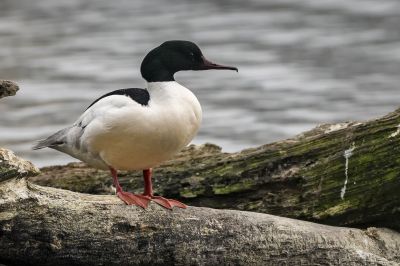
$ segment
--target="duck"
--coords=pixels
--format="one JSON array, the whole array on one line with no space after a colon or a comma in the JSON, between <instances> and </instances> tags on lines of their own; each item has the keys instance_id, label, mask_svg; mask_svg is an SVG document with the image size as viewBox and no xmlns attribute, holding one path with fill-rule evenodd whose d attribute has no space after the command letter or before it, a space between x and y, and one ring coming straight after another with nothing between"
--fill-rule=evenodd
<instances>
[{"instance_id":1,"label":"duck","mask_svg":"<svg viewBox=\"0 0 400 266\"><path fill-rule=\"evenodd\" d=\"M147 88L130 88L114 90L94 100L73 124L39 141L34 145L33 149L50 148L67 154L86 163L92 167L110 171L117 196L127 205L135 205L145 209L151 201L169 210L174 207L187 208L185 204L173 199L168 199L154 194L152 183L152 169L158 166L163 162L172 158L193 140L199 129L202 119L202 108L196 96L187 88L177 82L173 75L180 71L195 70L230 70L239 71L236 67L229 66L213 63L206 59L199 47L191 41L179 40L171 40L163 43L149 52L144 58L141 64L140 71L147 84ZM124 191L119 182L117 173L122 170L135 171L143 171L144 191L141 195Z\"/></svg>"}]
</instances>

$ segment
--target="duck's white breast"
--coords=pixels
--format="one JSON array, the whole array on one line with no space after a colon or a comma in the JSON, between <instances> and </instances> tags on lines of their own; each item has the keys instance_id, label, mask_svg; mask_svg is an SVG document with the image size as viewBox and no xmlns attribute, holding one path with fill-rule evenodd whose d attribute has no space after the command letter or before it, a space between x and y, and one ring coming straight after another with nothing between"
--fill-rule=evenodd
<instances>
[{"instance_id":1,"label":"duck's white breast","mask_svg":"<svg viewBox=\"0 0 400 266\"><path fill-rule=\"evenodd\" d=\"M106 164L120 170L137 170L151 168L172 157L190 142L198 131L202 117L201 106L193 93L176 82L153 82L148 84L148 91L151 96L147 106L140 105L128 97L119 95L107 97L92 107L97 112L96 117L86 128L83 136L84 146L90 153L99 155ZM106 103L114 100L112 106Z\"/></svg>"}]
</instances>

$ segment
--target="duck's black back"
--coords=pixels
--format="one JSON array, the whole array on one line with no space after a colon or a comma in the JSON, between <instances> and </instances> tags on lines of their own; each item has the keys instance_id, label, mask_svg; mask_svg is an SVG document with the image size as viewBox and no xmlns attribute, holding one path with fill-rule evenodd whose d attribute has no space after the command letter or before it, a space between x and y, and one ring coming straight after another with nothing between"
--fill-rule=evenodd
<instances>
[{"instance_id":1,"label":"duck's black back","mask_svg":"<svg viewBox=\"0 0 400 266\"><path fill-rule=\"evenodd\" d=\"M125 89L121 89L110 92L100 97L90 104L86 110L88 109L100 100L107 97L114 95L124 95L130 97L131 99L144 106L147 106L150 99L150 95L146 89L138 88L127 88Z\"/></svg>"}]
</instances>

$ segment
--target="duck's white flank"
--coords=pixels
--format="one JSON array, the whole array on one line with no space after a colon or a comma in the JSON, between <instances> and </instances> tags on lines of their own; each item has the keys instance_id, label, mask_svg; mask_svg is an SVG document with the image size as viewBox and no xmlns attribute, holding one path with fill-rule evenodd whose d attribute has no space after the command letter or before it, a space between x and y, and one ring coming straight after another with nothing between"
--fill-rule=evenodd
<instances>
[{"instance_id":1,"label":"duck's white flank","mask_svg":"<svg viewBox=\"0 0 400 266\"><path fill-rule=\"evenodd\" d=\"M95 167L106 169L109 165L118 170L138 170L151 168L172 157L190 142L198 131L202 118L202 113L200 103L192 92L175 81L167 82L149 82L147 88L151 99L145 107L126 96L120 95L114 95L106 97L100 100L83 113L73 126L66 133L68 142L59 149Z\"/></svg>"}]
</instances>

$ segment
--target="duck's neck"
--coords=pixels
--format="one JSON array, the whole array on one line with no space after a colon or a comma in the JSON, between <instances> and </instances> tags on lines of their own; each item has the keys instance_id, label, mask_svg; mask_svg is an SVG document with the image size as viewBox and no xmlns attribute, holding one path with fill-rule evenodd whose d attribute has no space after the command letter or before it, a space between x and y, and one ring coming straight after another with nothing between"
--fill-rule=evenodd
<instances>
[{"instance_id":1,"label":"duck's neck","mask_svg":"<svg viewBox=\"0 0 400 266\"><path fill-rule=\"evenodd\" d=\"M142 76L148 81L146 82L166 82L175 81L174 76L174 72L169 71L165 69L150 69L146 71L148 72L142 72Z\"/></svg>"},{"instance_id":2,"label":"duck's neck","mask_svg":"<svg viewBox=\"0 0 400 266\"><path fill-rule=\"evenodd\" d=\"M154 98L166 100L167 99L176 98L174 99L179 100L186 97L188 93L189 94L192 94L187 88L179 84L178 82L174 81L165 81L161 82L148 82L147 85L147 89L150 95L150 98Z\"/></svg>"},{"instance_id":3,"label":"duck's neck","mask_svg":"<svg viewBox=\"0 0 400 266\"><path fill-rule=\"evenodd\" d=\"M159 81L155 82L147 82L147 88L149 92L153 92L162 90L162 91L171 89L174 87L181 86L180 84L175 81Z\"/></svg>"},{"instance_id":4,"label":"duck's neck","mask_svg":"<svg viewBox=\"0 0 400 266\"><path fill-rule=\"evenodd\" d=\"M186 88L175 81L164 81L160 82L148 82L147 84L147 88L150 95L150 96L163 97L167 97L165 96L172 97L179 97L179 96L182 92L182 90L187 90L187 88Z\"/></svg>"}]
</instances>

